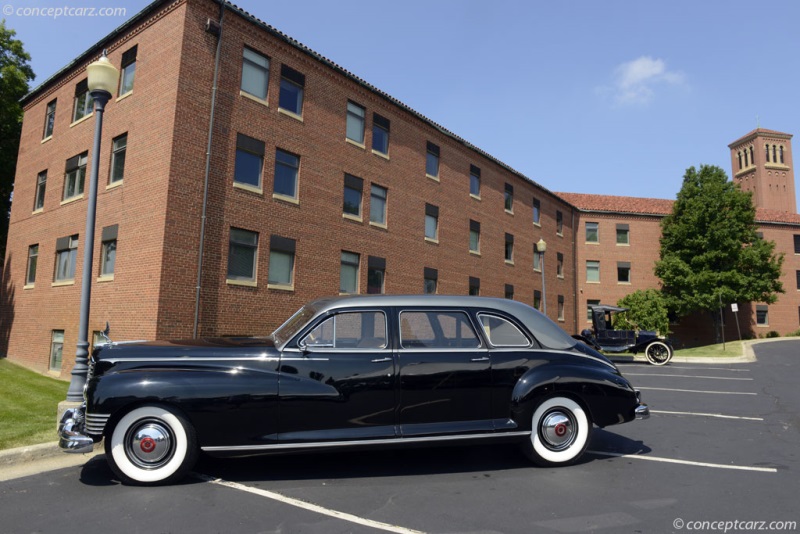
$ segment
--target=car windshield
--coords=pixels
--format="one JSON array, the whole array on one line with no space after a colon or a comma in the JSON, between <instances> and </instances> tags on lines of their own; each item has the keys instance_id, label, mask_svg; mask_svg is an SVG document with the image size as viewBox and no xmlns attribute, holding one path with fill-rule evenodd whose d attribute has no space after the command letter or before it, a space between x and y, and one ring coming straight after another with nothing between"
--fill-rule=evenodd
<instances>
[{"instance_id":1,"label":"car windshield","mask_svg":"<svg viewBox=\"0 0 800 534\"><path fill-rule=\"evenodd\" d=\"M280 346L288 341L316 314L317 310L312 306L308 305L301 308L285 322L273 332L271 336L276 346Z\"/></svg>"}]
</instances>

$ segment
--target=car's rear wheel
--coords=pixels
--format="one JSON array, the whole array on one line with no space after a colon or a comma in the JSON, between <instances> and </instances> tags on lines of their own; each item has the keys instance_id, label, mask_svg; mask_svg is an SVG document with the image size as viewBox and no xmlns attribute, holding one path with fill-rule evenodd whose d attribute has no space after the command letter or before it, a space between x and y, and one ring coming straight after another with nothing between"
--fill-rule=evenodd
<instances>
[{"instance_id":1,"label":"car's rear wheel","mask_svg":"<svg viewBox=\"0 0 800 534\"><path fill-rule=\"evenodd\" d=\"M592 430L592 424L585 410L575 401L566 397L552 397L542 402L535 410L532 417L532 430L530 438L523 445L523 450L529 458L538 465L545 466L554 466L567 465L576 461L584 452L588 444Z\"/></svg>"},{"instance_id":2,"label":"car's rear wheel","mask_svg":"<svg viewBox=\"0 0 800 534\"><path fill-rule=\"evenodd\" d=\"M645 355L649 363L656 365L663 365L670 361L673 353L672 349L665 343L660 341L654 341L647 345L645 351Z\"/></svg>"},{"instance_id":3,"label":"car's rear wheel","mask_svg":"<svg viewBox=\"0 0 800 534\"><path fill-rule=\"evenodd\" d=\"M197 441L193 427L183 416L171 409L158 405L149 405L136 408L122 416L113 428L110 434L106 436L105 447L106 456L110 466L123 483L138 485L152 485L172 483L180 479L193 467L198 455Z\"/></svg>"}]
</instances>

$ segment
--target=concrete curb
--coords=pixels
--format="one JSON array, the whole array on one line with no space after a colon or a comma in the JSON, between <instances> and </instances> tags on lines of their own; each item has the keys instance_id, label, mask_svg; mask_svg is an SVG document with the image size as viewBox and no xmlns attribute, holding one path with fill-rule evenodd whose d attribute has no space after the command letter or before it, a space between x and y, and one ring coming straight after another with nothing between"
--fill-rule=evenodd
<instances>
[{"instance_id":1,"label":"concrete curb","mask_svg":"<svg viewBox=\"0 0 800 534\"><path fill-rule=\"evenodd\" d=\"M58 457L65 454L59 448L57 442L50 442L41 444L3 450L0 450L0 468L7 466L12 466L27 462L31 462Z\"/></svg>"}]
</instances>

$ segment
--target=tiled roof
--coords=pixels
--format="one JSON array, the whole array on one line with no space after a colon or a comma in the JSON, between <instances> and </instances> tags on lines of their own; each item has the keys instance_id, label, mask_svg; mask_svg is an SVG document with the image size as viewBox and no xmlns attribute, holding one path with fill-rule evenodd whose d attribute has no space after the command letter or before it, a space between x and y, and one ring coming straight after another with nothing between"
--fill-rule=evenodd
<instances>
[{"instance_id":1,"label":"tiled roof","mask_svg":"<svg viewBox=\"0 0 800 534\"><path fill-rule=\"evenodd\" d=\"M643 198L575 193L557 193L557 195L582 211L619 213L666 216L672 212L673 201L664 199Z\"/></svg>"},{"instance_id":2,"label":"tiled roof","mask_svg":"<svg viewBox=\"0 0 800 534\"><path fill-rule=\"evenodd\" d=\"M574 193L557 193L557 195L581 211L594 212L664 216L669 215L672 211L674 200L617 196ZM800 214L762 208L756 208L756 222L761 223L800 225Z\"/></svg>"},{"instance_id":3,"label":"tiled roof","mask_svg":"<svg viewBox=\"0 0 800 534\"><path fill-rule=\"evenodd\" d=\"M745 141L748 141L760 134L768 135L790 139L794 136L793 135L782 132L762 128L758 128L748 133L729 144L729 148L732 148L737 145Z\"/></svg>"}]
</instances>

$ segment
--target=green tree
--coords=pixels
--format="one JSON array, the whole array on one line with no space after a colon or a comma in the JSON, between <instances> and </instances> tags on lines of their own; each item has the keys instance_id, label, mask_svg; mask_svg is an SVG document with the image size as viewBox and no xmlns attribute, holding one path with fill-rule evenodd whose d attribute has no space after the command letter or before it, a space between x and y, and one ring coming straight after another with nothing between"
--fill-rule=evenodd
<instances>
[{"instance_id":1,"label":"green tree","mask_svg":"<svg viewBox=\"0 0 800 534\"><path fill-rule=\"evenodd\" d=\"M621 307L630 308L626 313L615 314L614 328L628 330L646 330L655 331L660 335L667 336L670 332L667 302L661 291L654 289L639 290L626 296L618 301L617 305Z\"/></svg>"},{"instance_id":2,"label":"green tree","mask_svg":"<svg viewBox=\"0 0 800 534\"><path fill-rule=\"evenodd\" d=\"M22 122L23 111L19 101L29 90L29 82L36 76L29 65L30 55L23 49L23 43L15 38L16 32L6 27L4 18L0 23L0 263L4 257L8 228L10 207Z\"/></svg>"},{"instance_id":3,"label":"green tree","mask_svg":"<svg viewBox=\"0 0 800 534\"><path fill-rule=\"evenodd\" d=\"M656 262L655 273L661 280L669 308L679 316L685 316L692 312L705 310L711 313L716 328L719 320L718 310L720 306L738 302L754 302L775 303L778 293L784 292L780 279L783 255L775 255L775 242L760 239L756 232L755 212L750 193L743 191L731 181L720 167L701 165L699 171L692 167L687 170L671 214L662 221L660 261Z\"/></svg>"}]
</instances>

